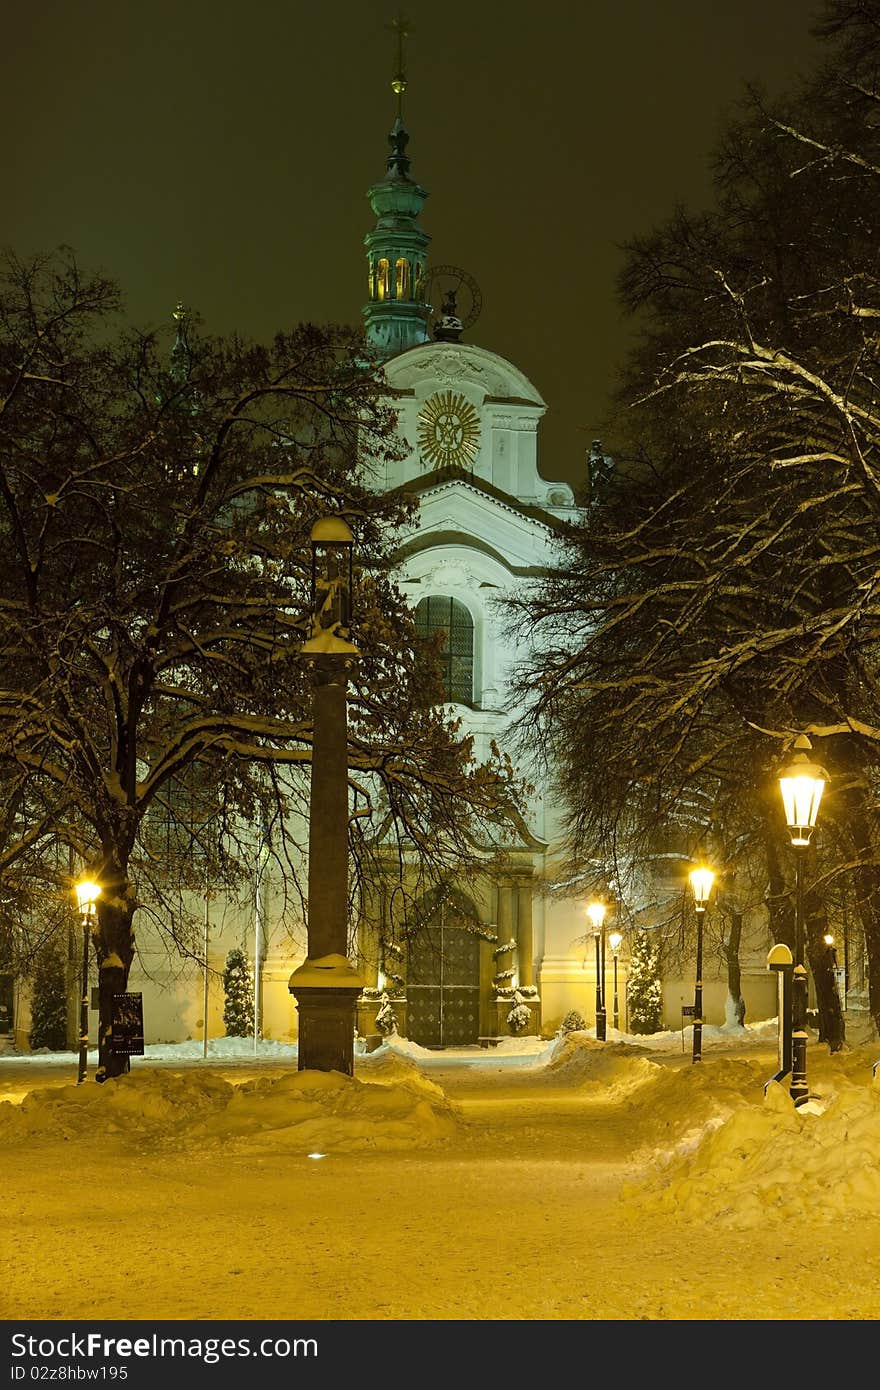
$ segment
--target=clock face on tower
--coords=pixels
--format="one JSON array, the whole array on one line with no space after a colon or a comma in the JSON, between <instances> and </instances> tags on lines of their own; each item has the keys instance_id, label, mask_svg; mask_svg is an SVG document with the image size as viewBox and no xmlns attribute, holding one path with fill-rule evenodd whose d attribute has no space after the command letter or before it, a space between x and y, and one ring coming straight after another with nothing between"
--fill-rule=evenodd
<instances>
[{"instance_id":1,"label":"clock face on tower","mask_svg":"<svg viewBox=\"0 0 880 1390\"><path fill-rule=\"evenodd\" d=\"M480 433L479 416L474 406L462 395L451 390L434 393L421 408L418 418L417 442L421 456L429 463L438 468L455 466L471 467L479 449Z\"/></svg>"}]
</instances>

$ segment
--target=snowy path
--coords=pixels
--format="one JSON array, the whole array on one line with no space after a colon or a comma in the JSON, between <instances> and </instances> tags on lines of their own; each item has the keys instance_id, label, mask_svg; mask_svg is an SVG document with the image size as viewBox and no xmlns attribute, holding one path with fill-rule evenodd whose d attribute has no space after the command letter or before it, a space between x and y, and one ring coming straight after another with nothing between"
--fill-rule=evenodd
<instances>
[{"instance_id":1,"label":"snowy path","mask_svg":"<svg viewBox=\"0 0 880 1390\"><path fill-rule=\"evenodd\" d=\"M538 1068L493 1066L488 1060L481 1066L424 1066L457 1108L454 1136L421 1148L384 1153L332 1153L317 1161L300 1151L247 1151L219 1146L132 1144L125 1136L4 1147L5 1190L10 1208L0 1308L1 1317L72 1319L84 1317L404 1320L875 1319L880 1281L880 1219L861 1214L829 1221L771 1219L743 1231L713 1219L683 1219L680 1211L645 1211L620 1198L625 1182L647 1178L658 1165L665 1111L632 1089L623 1098L611 1085L574 1084ZM711 1065L730 1078L738 1064L707 1058L699 1081L683 1071L679 1081L703 1104ZM769 1070L764 1056L742 1066L748 1087Z\"/></svg>"}]
</instances>

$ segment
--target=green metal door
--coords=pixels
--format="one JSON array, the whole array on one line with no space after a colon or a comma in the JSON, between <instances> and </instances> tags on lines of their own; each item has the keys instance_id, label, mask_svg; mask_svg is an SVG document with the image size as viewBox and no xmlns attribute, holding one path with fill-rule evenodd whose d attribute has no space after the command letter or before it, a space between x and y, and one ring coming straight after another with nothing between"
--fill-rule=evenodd
<instances>
[{"instance_id":1,"label":"green metal door","mask_svg":"<svg viewBox=\"0 0 880 1390\"><path fill-rule=\"evenodd\" d=\"M411 1040L425 1047L463 1046L477 1041L479 1030L479 937L465 928L444 925L442 918L422 931L409 948L407 980L408 1034Z\"/></svg>"}]
</instances>

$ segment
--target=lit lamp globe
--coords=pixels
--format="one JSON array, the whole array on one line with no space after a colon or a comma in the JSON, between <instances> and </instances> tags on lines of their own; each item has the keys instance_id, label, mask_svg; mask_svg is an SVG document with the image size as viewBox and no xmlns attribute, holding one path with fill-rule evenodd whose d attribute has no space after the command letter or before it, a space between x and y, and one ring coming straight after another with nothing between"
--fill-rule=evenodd
<instances>
[{"instance_id":1,"label":"lit lamp globe","mask_svg":"<svg viewBox=\"0 0 880 1390\"><path fill-rule=\"evenodd\" d=\"M80 916L89 917L96 914L96 901L102 891L100 885L90 880L82 880L75 885L75 892Z\"/></svg>"},{"instance_id":2,"label":"lit lamp globe","mask_svg":"<svg viewBox=\"0 0 880 1390\"><path fill-rule=\"evenodd\" d=\"M615 956L618 952L622 943L623 938L621 932L614 931L609 934L608 939L609 945L612 952Z\"/></svg>"},{"instance_id":3,"label":"lit lamp globe","mask_svg":"<svg viewBox=\"0 0 880 1390\"><path fill-rule=\"evenodd\" d=\"M605 905L599 902L593 902L588 905L586 909L586 913L596 934L600 932L604 919L606 911Z\"/></svg>"},{"instance_id":4,"label":"lit lamp globe","mask_svg":"<svg viewBox=\"0 0 880 1390\"><path fill-rule=\"evenodd\" d=\"M694 898L695 909L699 913L704 912L711 894L715 876L714 871L705 866L699 866L690 872L689 877Z\"/></svg>"},{"instance_id":5,"label":"lit lamp globe","mask_svg":"<svg viewBox=\"0 0 880 1390\"><path fill-rule=\"evenodd\" d=\"M793 846L807 847L816 823L819 807L828 777L826 770L807 756L811 750L810 740L803 734L796 739L792 760L779 772L779 782L787 825Z\"/></svg>"}]
</instances>

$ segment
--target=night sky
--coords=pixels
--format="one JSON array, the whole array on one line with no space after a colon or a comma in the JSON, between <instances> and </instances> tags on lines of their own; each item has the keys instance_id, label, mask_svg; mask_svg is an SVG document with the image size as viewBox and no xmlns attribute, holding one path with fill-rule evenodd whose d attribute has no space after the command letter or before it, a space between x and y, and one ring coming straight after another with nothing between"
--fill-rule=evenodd
<instances>
[{"instance_id":1,"label":"night sky","mask_svg":"<svg viewBox=\"0 0 880 1390\"><path fill-rule=\"evenodd\" d=\"M364 193L382 175L395 102L389 84L395 63L394 0L349 0L307 5L297 0L129 0L45 1L6 14L0 88L3 119L3 242L25 257L62 243L122 284L130 318L144 325L167 320L178 298L199 310L210 329L261 338L303 319L359 323L367 278L362 238L374 221ZM539 455L544 476L580 482L585 451L605 423L610 387L631 333L614 300L620 243L657 225L681 202L698 209L710 200L710 154L725 109L755 80L773 94L787 89L818 53L809 31L818 6L810 0L545 0L541 3L411 0L406 113L414 175L430 192L421 223L431 235L430 260L462 267L480 284L484 310L466 338L510 358L531 378L548 403Z\"/></svg>"}]
</instances>

